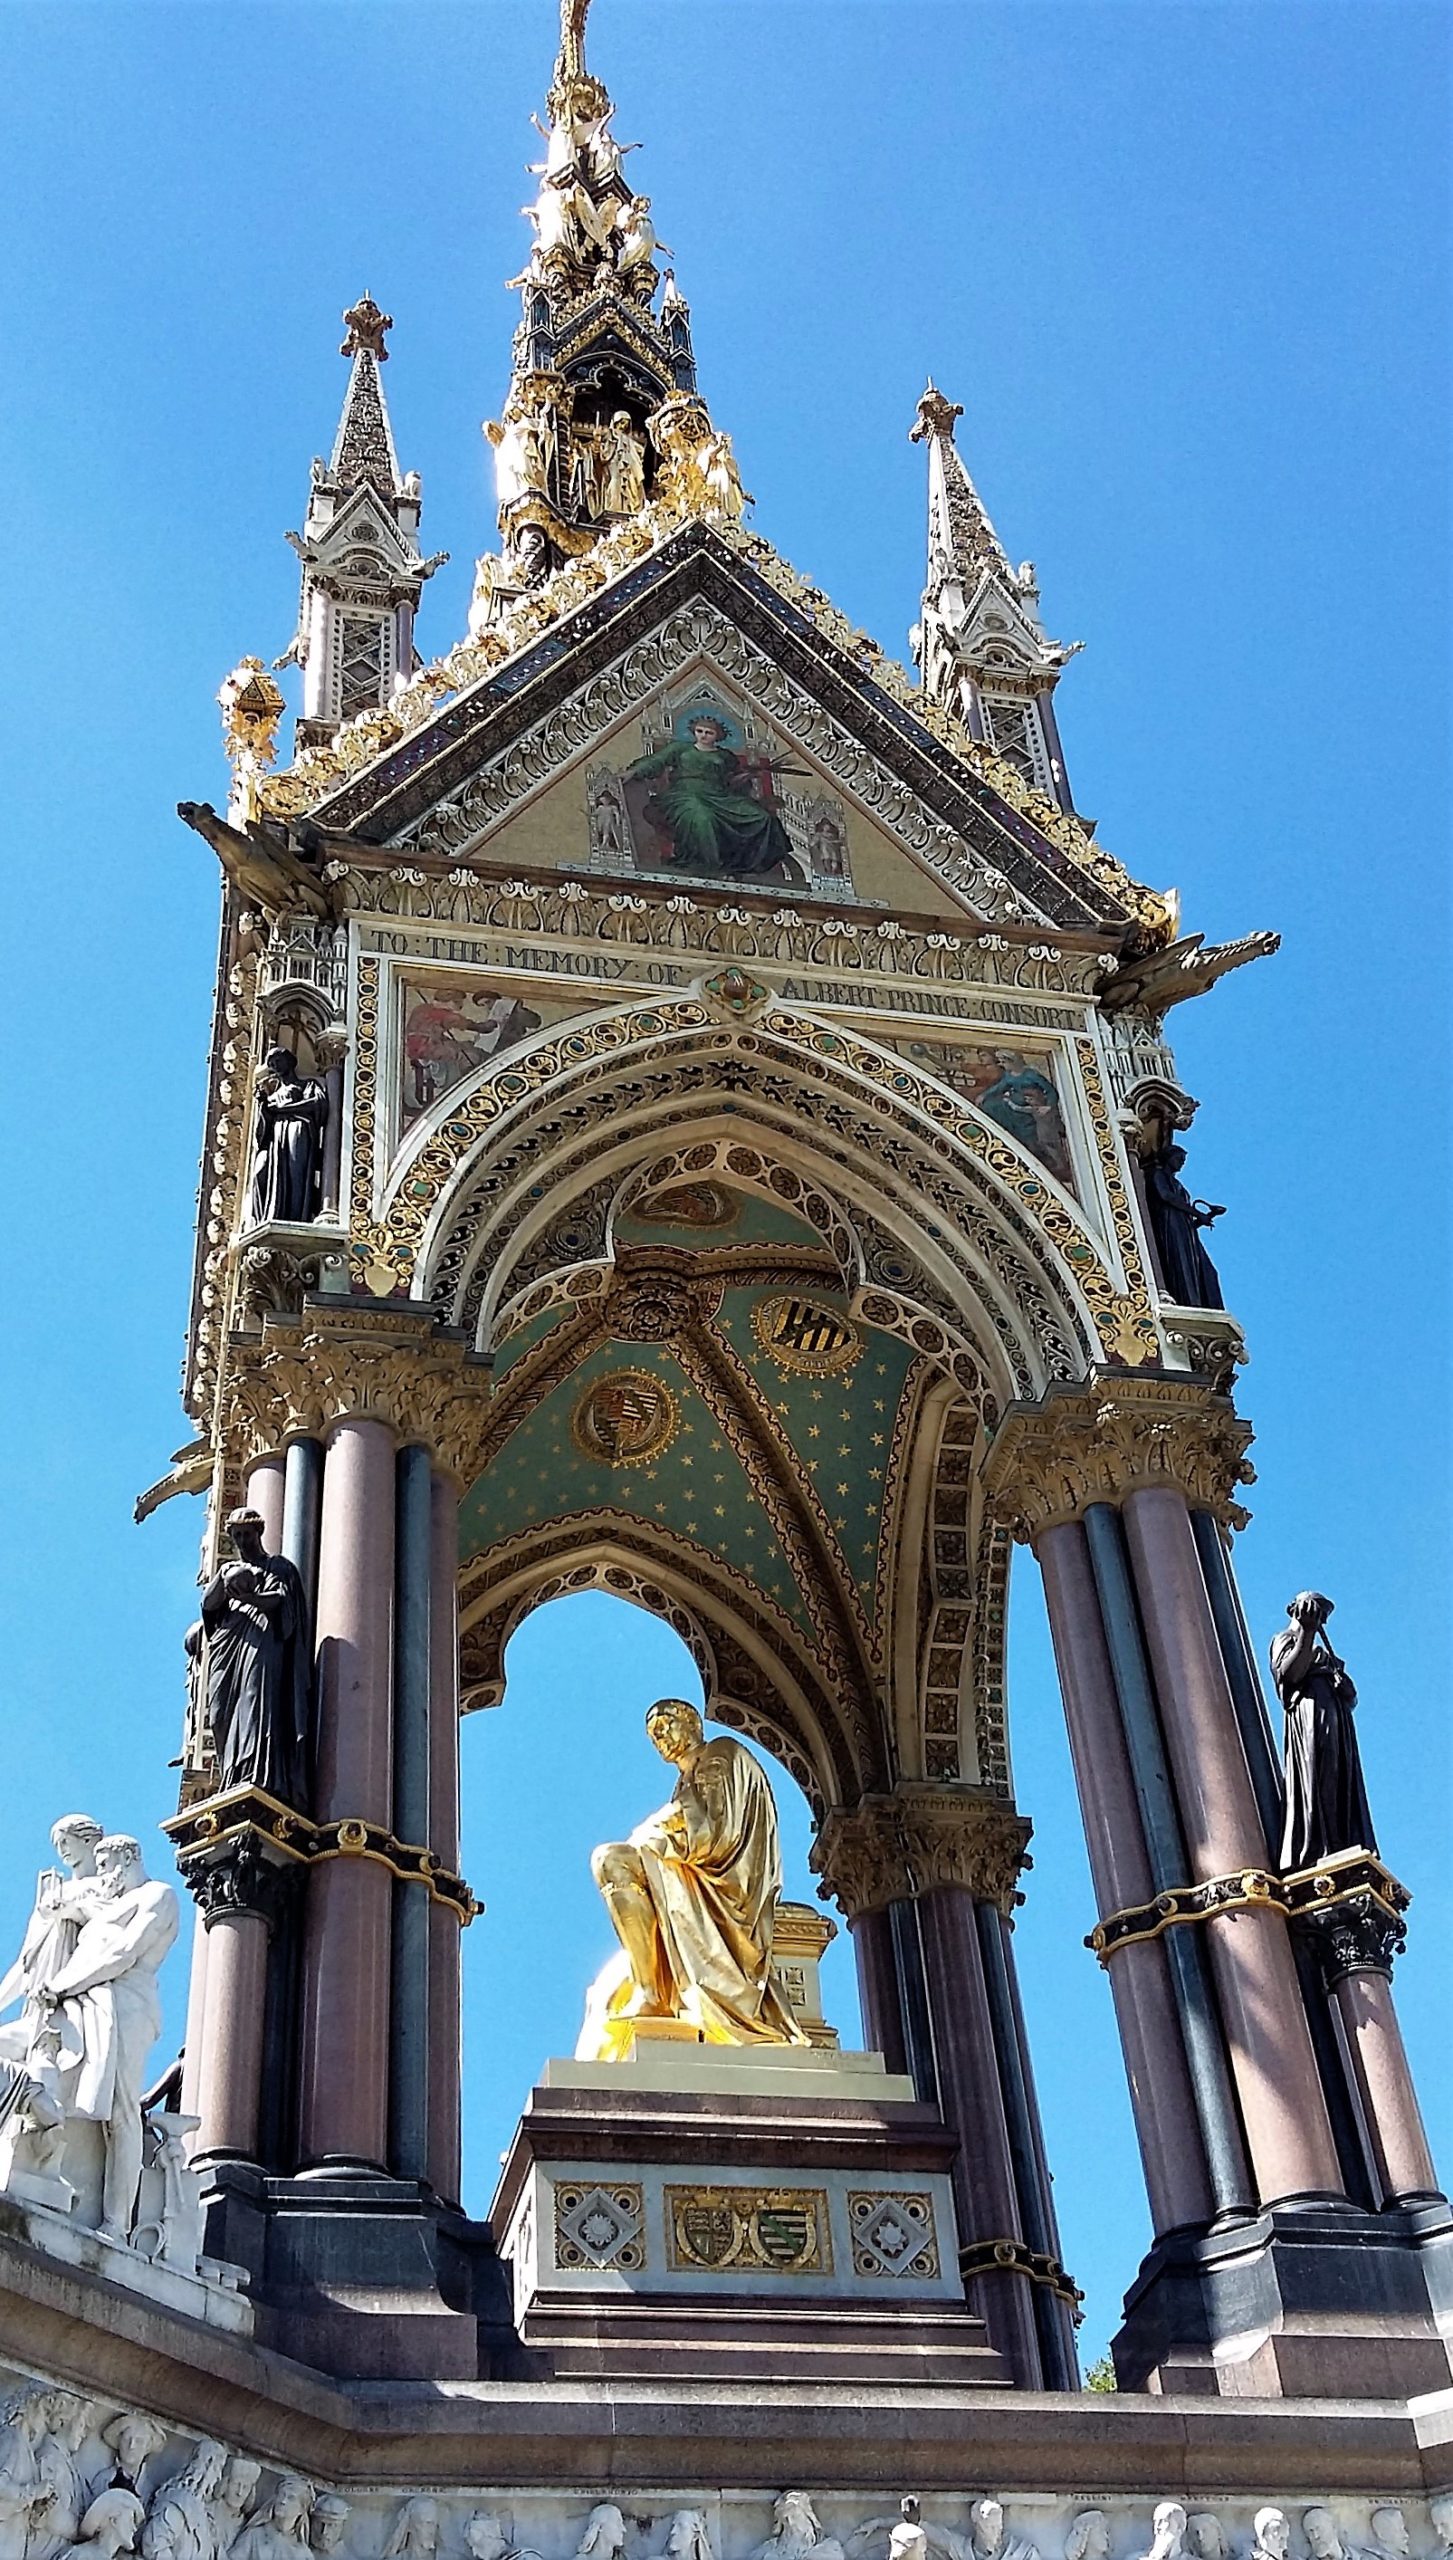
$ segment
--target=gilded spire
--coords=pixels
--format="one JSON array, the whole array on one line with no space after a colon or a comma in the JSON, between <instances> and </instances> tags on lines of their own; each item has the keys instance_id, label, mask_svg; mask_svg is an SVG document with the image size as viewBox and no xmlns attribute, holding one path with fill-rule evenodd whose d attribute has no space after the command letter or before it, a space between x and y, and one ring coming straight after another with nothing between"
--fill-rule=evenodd
<instances>
[{"instance_id":1,"label":"gilded spire","mask_svg":"<svg viewBox=\"0 0 1453 2560\"><path fill-rule=\"evenodd\" d=\"M590 0L561 0L561 40L555 75L556 87L581 79L585 74L584 43Z\"/></svg>"}]
</instances>

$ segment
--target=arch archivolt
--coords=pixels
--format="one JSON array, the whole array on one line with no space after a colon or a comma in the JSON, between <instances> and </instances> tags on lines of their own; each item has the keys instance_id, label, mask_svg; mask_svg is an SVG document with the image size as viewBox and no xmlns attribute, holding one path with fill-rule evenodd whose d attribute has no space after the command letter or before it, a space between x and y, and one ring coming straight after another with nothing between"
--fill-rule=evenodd
<instances>
[{"instance_id":1,"label":"arch archivolt","mask_svg":"<svg viewBox=\"0 0 1453 2560\"><path fill-rule=\"evenodd\" d=\"M698 1549L658 1522L612 1516L541 1525L464 1566L460 1583L461 1694L464 1710L497 1704L505 1689L504 1656L510 1637L532 1610L567 1592L603 1587L673 1624L699 1666L714 1719L747 1732L786 1766L818 1815L884 1783L885 1765L870 1726L850 1742L837 1703L819 1679L810 1649L790 1621L726 1565L703 1559Z\"/></svg>"},{"instance_id":2,"label":"arch archivolt","mask_svg":"<svg viewBox=\"0 0 1453 2560\"><path fill-rule=\"evenodd\" d=\"M986 1314L997 1338L1001 1393L1035 1395L1052 1379L1079 1376L1139 1319L1087 1228L1065 1232L1067 1213L1012 1146L987 1139L976 1117L886 1052L876 1053L895 1085L916 1086L935 1107L931 1117L895 1090L890 1096L774 1033L703 1028L697 1020L680 1031L563 1066L551 1085L501 1099L492 1089L512 1079L500 1073L473 1089L428 1144L436 1149L453 1133L449 1174L427 1167L428 1145L394 1184L394 1215L407 1203L417 1258L413 1287L452 1322L478 1321L468 1284L480 1269L493 1286L501 1248L516 1229L533 1236L579 1184L582 1161L600 1183L605 1147L625 1171L634 1137L640 1157L709 1120L719 1136L724 1108L741 1138L789 1164L851 1211L855 1201L880 1229L891 1203L891 1235L910 1248L971 1332ZM975 1130L976 1148L936 1124L940 1100ZM652 1008L653 1024L677 1008Z\"/></svg>"}]
</instances>

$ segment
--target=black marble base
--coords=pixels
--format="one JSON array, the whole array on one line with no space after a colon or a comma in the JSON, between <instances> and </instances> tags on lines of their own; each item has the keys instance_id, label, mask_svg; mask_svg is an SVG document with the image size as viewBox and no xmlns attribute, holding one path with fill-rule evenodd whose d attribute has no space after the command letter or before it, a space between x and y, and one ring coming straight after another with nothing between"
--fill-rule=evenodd
<instances>
[{"instance_id":1,"label":"black marble base","mask_svg":"<svg viewBox=\"0 0 1453 2560\"><path fill-rule=\"evenodd\" d=\"M1122 2390L1385 2399L1447 2389L1453 2378L1453 2213L1442 2199L1376 2214L1324 2203L1286 2204L1212 2233L1170 2234L1151 2250L1126 2298L1124 2322L1111 2348Z\"/></svg>"},{"instance_id":2,"label":"black marble base","mask_svg":"<svg viewBox=\"0 0 1453 2560\"><path fill-rule=\"evenodd\" d=\"M531 2365L515 2336L507 2272L496 2253L491 2228L444 2204L426 2186L343 2164L292 2177L272 2176L249 2163L216 2159L197 2163L203 2177L207 2253L246 2267L261 2340L331 2374L348 2379L523 2379Z\"/></svg>"}]
</instances>

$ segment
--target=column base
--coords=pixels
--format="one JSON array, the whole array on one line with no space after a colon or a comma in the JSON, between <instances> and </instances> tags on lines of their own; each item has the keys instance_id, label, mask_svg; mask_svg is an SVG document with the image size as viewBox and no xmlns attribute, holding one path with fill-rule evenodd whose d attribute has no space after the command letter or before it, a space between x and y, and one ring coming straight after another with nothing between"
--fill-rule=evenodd
<instances>
[{"instance_id":1,"label":"column base","mask_svg":"<svg viewBox=\"0 0 1453 2560\"><path fill-rule=\"evenodd\" d=\"M1329 2397L1382 2401L1448 2389L1453 2379L1453 2215L1442 2198L1427 2205L1391 2208L1377 2216L1340 2206L1280 2206L1217 2232L1169 2234L1152 2248L1126 2298L1124 2322L1111 2347L1122 2390L1235 2397Z\"/></svg>"},{"instance_id":2,"label":"column base","mask_svg":"<svg viewBox=\"0 0 1453 2560\"><path fill-rule=\"evenodd\" d=\"M280 2178L247 2164L215 2159L201 2163L207 2251L247 2267L260 2342L341 2379L519 2379L527 2369L513 2327L508 2284L490 2228L443 2204L422 2184L331 2163L322 2173Z\"/></svg>"}]
</instances>

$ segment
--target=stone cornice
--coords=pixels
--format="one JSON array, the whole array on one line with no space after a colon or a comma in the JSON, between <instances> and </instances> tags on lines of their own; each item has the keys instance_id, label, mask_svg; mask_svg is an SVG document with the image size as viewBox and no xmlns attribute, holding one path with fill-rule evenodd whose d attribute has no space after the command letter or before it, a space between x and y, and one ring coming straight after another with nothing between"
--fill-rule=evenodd
<instances>
[{"instance_id":1,"label":"stone cornice","mask_svg":"<svg viewBox=\"0 0 1453 2560\"><path fill-rule=\"evenodd\" d=\"M1052 1527L1076 1520L1095 1502L1118 1503L1135 1490L1170 1486L1183 1493L1188 1504L1238 1528L1249 1516L1234 1498L1235 1488L1255 1481L1245 1454L1253 1433L1228 1400L1198 1381L1168 1375L1101 1371L1084 1387L1056 1387L1037 1404L1015 1404L1004 1414L985 1462L984 1483L991 1510L1018 1539L1031 1542Z\"/></svg>"},{"instance_id":2,"label":"stone cornice","mask_svg":"<svg viewBox=\"0 0 1453 2560\"><path fill-rule=\"evenodd\" d=\"M960 1887L1008 1914L1020 1898L1016 1879L1031 1862L1026 1853L1033 1826L1011 1804L973 1789L906 1782L889 1794L864 1797L854 1809L836 1809L823 1819L810 1859L824 1895L835 1899L850 1922L865 1914L943 1887Z\"/></svg>"},{"instance_id":3,"label":"stone cornice","mask_svg":"<svg viewBox=\"0 0 1453 2560\"><path fill-rule=\"evenodd\" d=\"M424 1315L384 1306L375 1309L314 1303L296 1321L265 1321L260 1335L232 1336L222 1429L230 1455L242 1467L300 1437L322 1437L333 1423L345 1417L380 1420L402 1444L419 1443L427 1448L435 1465L462 1485L471 1480L486 1404L486 1373L460 1337L442 1331Z\"/></svg>"}]
</instances>

